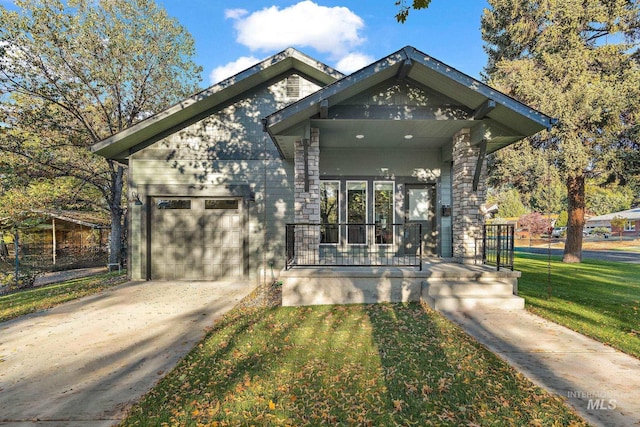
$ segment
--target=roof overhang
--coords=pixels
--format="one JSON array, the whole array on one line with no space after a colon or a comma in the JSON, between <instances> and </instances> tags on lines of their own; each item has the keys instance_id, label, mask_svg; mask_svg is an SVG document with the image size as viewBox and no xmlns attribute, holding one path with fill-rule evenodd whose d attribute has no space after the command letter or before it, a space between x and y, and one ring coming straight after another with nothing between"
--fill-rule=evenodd
<instances>
[{"instance_id":1,"label":"roof overhang","mask_svg":"<svg viewBox=\"0 0 640 427\"><path fill-rule=\"evenodd\" d=\"M453 134L464 128L471 129L472 144L486 143L487 154L552 126L555 120L496 90L410 47L406 47L372 64L321 89L315 93L263 119L265 129L270 135L284 157L292 158L295 141L308 135L309 127L320 128L321 147L357 147L376 148L401 146L407 148L441 148L451 143ZM344 108L341 103L383 82L394 79L407 81L434 91L454 101L457 107L446 110L430 107L421 108L389 107L383 113L371 114L371 108L386 108L382 106L372 106Z\"/></svg>"},{"instance_id":2,"label":"roof overhang","mask_svg":"<svg viewBox=\"0 0 640 427\"><path fill-rule=\"evenodd\" d=\"M130 155L179 130L202 119L250 89L273 80L282 75L297 73L322 86L332 83L343 76L341 73L294 49L290 48L265 60L246 70L188 98L92 146L91 150L99 155L125 163Z\"/></svg>"}]
</instances>

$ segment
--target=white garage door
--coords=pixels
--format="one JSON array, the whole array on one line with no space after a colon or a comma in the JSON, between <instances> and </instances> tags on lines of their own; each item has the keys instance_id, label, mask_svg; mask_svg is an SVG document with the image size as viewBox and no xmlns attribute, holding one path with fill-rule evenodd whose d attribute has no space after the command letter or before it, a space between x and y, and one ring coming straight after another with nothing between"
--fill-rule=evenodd
<instances>
[{"instance_id":1,"label":"white garage door","mask_svg":"<svg viewBox=\"0 0 640 427\"><path fill-rule=\"evenodd\" d=\"M152 206L151 223L151 279L156 280L214 280L241 277L243 273L243 249L241 203L240 199L171 198L155 198Z\"/></svg>"}]
</instances>

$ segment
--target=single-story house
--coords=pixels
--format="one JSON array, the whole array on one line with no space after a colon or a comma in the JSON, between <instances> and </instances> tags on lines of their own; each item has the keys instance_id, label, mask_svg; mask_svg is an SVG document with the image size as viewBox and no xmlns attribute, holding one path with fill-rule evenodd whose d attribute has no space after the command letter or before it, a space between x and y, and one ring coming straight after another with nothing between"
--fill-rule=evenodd
<instances>
[{"instance_id":1,"label":"single-story house","mask_svg":"<svg viewBox=\"0 0 640 427\"><path fill-rule=\"evenodd\" d=\"M609 228L610 231L617 234L621 233L626 236L640 236L640 207L630 209L603 215L589 217L585 223L585 230L588 232L597 228ZM622 228L617 228L611 225L611 221L618 218L621 218L627 221Z\"/></svg>"},{"instance_id":2,"label":"single-story house","mask_svg":"<svg viewBox=\"0 0 640 427\"><path fill-rule=\"evenodd\" d=\"M421 52L409 45L347 76L291 47L93 146L95 153L128 165L128 193L130 219L128 273L132 279L155 280L271 279L291 267L311 266L334 270L348 266L413 265L416 258L447 260L464 265L476 260L485 217L479 208L485 201L486 155L552 126L555 120Z\"/></svg>"}]
</instances>

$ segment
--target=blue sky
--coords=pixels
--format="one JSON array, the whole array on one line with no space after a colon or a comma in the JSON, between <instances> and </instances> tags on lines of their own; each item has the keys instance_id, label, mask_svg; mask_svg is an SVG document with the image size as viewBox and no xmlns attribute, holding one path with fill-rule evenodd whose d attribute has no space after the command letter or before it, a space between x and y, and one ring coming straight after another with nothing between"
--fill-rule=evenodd
<instances>
[{"instance_id":1,"label":"blue sky","mask_svg":"<svg viewBox=\"0 0 640 427\"><path fill-rule=\"evenodd\" d=\"M405 25L397 23L394 17L398 9L394 0L281 0L260 1L252 0L221 1L217 0L156 0L191 33L196 42L197 53L196 62L203 67L203 85L208 85L230 76L287 47L293 47L345 73L350 73L407 45L411 45L431 56L475 78L479 77L486 60L480 32L480 17L487 4L485 0L433 0L428 10L412 11Z\"/></svg>"},{"instance_id":2,"label":"blue sky","mask_svg":"<svg viewBox=\"0 0 640 427\"><path fill-rule=\"evenodd\" d=\"M480 18L488 0L433 0L428 9L412 11L405 25L398 23L395 18L398 8L392 0L155 0L161 5L189 31L196 41L197 54L195 61L203 67L202 85L207 86L235 74L288 47L293 47L314 58L347 74L406 46L410 45L439 60L475 78L479 78L486 61L480 30ZM6 7L15 8L11 0L0 0Z\"/></svg>"}]
</instances>

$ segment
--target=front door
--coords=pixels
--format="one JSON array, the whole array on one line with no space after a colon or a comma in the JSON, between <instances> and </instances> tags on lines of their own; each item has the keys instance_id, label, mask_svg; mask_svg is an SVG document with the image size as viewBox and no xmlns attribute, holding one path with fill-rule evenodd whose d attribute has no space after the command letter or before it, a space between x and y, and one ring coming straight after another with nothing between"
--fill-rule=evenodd
<instances>
[{"instance_id":1,"label":"front door","mask_svg":"<svg viewBox=\"0 0 640 427\"><path fill-rule=\"evenodd\" d=\"M405 223L409 225L421 225L421 233L419 233L420 228L416 226L412 226L406 227L405 234L405 253L409 255L414 255L418 252L418 247L421 246L423 255L435 255L436 251L435 220L435 185L431 184L407 184L405 187Z\"/></svg>"}]
</instances>

